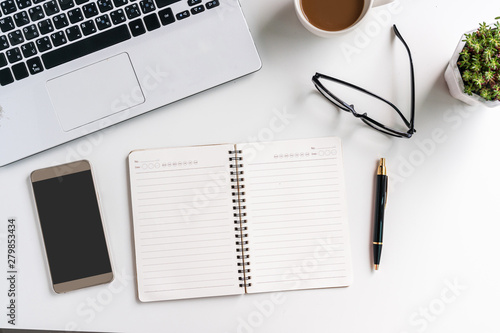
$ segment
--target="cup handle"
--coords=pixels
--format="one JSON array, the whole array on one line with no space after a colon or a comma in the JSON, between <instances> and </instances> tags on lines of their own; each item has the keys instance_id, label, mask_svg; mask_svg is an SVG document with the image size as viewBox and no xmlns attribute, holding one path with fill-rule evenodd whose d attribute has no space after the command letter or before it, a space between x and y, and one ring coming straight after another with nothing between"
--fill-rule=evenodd
<instances>
[{"instance_id":1,"label":"cup handle","mask_svg":"<svg viewBox=\"0 0 500 333\"><path fill-rule=\"evenodd\" d=\"M375 7L376 7L388 4L393 2L395 0L374 0L372 6Z\"/></svg>"}]
</instances>

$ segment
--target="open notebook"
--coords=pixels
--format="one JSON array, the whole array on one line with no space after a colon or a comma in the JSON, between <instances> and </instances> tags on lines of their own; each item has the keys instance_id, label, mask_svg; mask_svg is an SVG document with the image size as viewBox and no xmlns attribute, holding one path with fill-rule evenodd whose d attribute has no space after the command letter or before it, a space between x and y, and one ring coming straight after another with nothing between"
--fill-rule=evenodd
<instances>
[{"instance_id":1,"label":"open notebook","mask_svg":"<svg viewBox=\"0 0 500 333\"><path fill-rule=\"evenodd\" d=\"M133 151L129 156L129 165L139 300L152 301L290 290L348 286L352 279L352 272L345 198L341 142L337 137L262 143L228 144Z\"/></svg>"}]
</instances>

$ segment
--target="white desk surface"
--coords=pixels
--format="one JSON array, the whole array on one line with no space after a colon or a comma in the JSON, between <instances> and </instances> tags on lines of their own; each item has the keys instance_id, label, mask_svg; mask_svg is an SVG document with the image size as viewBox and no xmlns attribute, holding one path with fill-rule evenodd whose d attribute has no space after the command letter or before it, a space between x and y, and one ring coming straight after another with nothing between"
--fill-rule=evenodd
<instances>
[{"instance_id":1,"label":"white desk surface","mask_svg":"<svg viewBox=\"0 0 500 333\"><path fill-rule=\"evenodd\" d=\"M18 291L17 326L23 328L77 329L87 331L124 332L207 332L230 333L275 332L382 332L386 333L449 332L499 332L500 216L499 136L500 110L465 106L450 96L442 74L463 32L474 29L480 21L492 22L500 13L497 1L401 0L390 15L386 6L373 11L379 14L378 22L374 16L354 32L329 40L313 36L301 26L295 15L292 0L255 1L243 0L242 6L264 64L259 72L0 169L0 267L6 270L6 220L10 215L18 218ZM349 219L355 283L348 288L298 291L151 303L139 303L136 294L126 159L131 149L251 141L269 138L269 128L277 112L292 114L288 125L272 133L273 140L329 136L339 136L343 140ZM59 295L54 294L51 289L28 180L31 170L82 158L90 160L94 167L102 202L111 253L117 277L115 283ZM411 140L390 138L368 128L349 114L334 110L315 90L310 79L316 70L349 80L387 97L408 112L409 98L408 59L403 48L395 39L389 27L395 22L412 50L416 73L416 134ZM386 157L392 182L387 211L381 271L372 272L370 249L375 166L379 157ZM0 278L0 327L7 327L7 286L5 278Z\"/></svg>"}]
</instances>

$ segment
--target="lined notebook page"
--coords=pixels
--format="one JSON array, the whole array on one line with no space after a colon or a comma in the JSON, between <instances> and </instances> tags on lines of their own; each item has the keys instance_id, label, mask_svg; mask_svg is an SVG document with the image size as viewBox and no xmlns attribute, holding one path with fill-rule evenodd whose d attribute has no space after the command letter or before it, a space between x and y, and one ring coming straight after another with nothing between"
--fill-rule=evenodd
<instances>
[{"instance_id":1,"label":"lined notebook page","mask_svg":"<svg viewBox=\"0 0 500 333\"><path fill-rule=\"evenodd\" d=\"M135 151L129 155L130 178L139 298L142 301L151 301L227 295L243 293L243 288L239 287L237 259L231 185L229 174L229 151L234 150L234 145L215 145L211 146Z\"/></svg>"},{"instance_id":2,"label":"lined notebook page","mask_svg":"<svg viewBox=\"0 0 500 333\"><path fill-rule=\"evenodd\" d=\"M352 279L351 261L344 189L344 181L341 144L339 138L323 138L280 142L238 145L237 149L242 149L244 167L246 208L247 218L251 276L251 287L247 289L247 293L288 290L348 286Z\"/></svg>"}]
</instances>

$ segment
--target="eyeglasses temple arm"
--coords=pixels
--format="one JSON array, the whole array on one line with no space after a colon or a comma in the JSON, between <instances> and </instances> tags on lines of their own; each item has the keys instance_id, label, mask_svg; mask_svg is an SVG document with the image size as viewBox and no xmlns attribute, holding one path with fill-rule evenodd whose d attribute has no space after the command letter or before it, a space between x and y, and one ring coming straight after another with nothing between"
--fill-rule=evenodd
<instances>
[{"instance_id":1,"label":"eyeglasses temple arm","mask_svg":"<svg viewBox=\"0 0 500 333\"><path fill-rule=\"evenodd\" d=\"M413 132L415 131L414 128L415 106L415 88L414 69L412 57L410 49L394 23L393 27L394 33L403 44L408 52L410 65L411 83L411 119L410 124L411 122L411 126L410 130Z\"/></svg>"}]
</instances>

